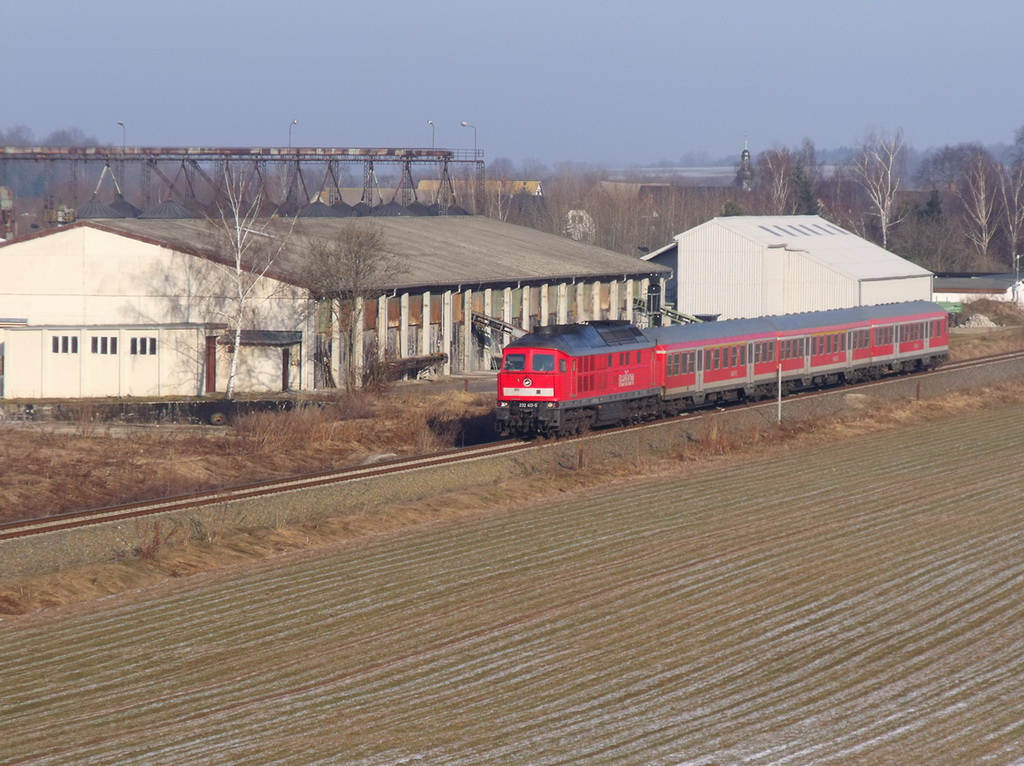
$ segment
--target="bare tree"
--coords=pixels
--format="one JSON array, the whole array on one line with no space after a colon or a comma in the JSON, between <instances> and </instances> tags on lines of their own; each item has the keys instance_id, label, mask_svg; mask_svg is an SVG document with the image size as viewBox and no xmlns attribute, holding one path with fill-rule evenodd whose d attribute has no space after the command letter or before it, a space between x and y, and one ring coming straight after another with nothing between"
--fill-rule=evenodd
<instances>
[{"instance_id":1,"label":"bare tree","mask_svg":"<svg viewBox=\"0 0 1024 766\"><path fill-rule=\"evenodd\" d=\"M983 259L989 256L992 242L997 232L999 209L999 172L996 162L987 151L979 147L970 157L963 169L962 181L956 187L956 193L962 203L963 211L962 225L964 234Z\"/></svg>"},{"instance_id":2,"label":"bare tree","mask_svg":"<svg viewBox=\"0 0 1024 766\"><path fill-rule=\"evenodd\" d=\"M1022 236L1024 238L1024 156L1007 166L998 165L999 198L1004 212L1004 220L1010 254L1012 261L1010 266L1016 270L1018 257L1021 253Z\"/></svg>"},{"instance_id":3,"label":"bare tree","mask_svg":"<svg viewBox=\"0 0 1024 766\"><path fill-rule=\"evenodd\" d=\"M896 196L901 183L905 162L905 148L902 130L897 130L893 135L887 136L870 133L851 162L851 169L854 177L867 195L870 205L870 215L877 218L882 247L887 249L891 228L902 219L896 204Z\"/></svg>"},{"instance_id":4,"label":"bare tree","mask_svg":"<svg viewBox=\"0 0 1024 766\"><path fill-rule=\"evenodd\" d=\"M223 163L223 187L216 201L218 215L209 219L214 225L220 245L224 246L230 257L229 263L223 267L228 274L231 294L230 299L220 312L226 319L232 334L231 366L226 389L227 398L233 397L237 374L243 328L250 321L251 305L275 259L285 247L296 219L282 232L270 232L272 219L259 217L262 200L258 182L231 169L228 163Z\"/></svg>"},{"instance_id":5,"label":"bare tree","mask_svg":"<svg viewBox=\"0 0 1024 766\"><path fill-rule=\"evenodd\" d=\"M790 149L784 147L770 149L760 154L757 161L758 167L759 188L763 197L763 208L765 213L771 215L787 215L793 213L792 190L793 158Z\"/></svg>"},{"instance_id":6,"label":"bare tree","mask_svg":"<svg viewBox=\"0 0 1024 766\"><path fill-rule=\"evenodd\" d=\"M978 144L963 143L956 145L948 145L929 153L921 163L917 173L917 181L920 186L941 191L955 191L962 177L965 167L973 154L982 149Z\"/></svg>"},{"instance_id":7,"label":"bare tree","mask_svg":"<svg viewBox=\"0 0 1024 766\"><path fill-rule=\"evenodd\" d=\"M384 231L379 224L352 219L333 240L313 240L306 264L306 278L313 298L322 305L326 302L337 321L338 331L344 345L344 383L347 391L352 391L360 384L363 359L363 350L360 340L367 302L379 298L395 286L397 280L407 271L397 255L389 251Z\"/></svg>"}]
</instances>

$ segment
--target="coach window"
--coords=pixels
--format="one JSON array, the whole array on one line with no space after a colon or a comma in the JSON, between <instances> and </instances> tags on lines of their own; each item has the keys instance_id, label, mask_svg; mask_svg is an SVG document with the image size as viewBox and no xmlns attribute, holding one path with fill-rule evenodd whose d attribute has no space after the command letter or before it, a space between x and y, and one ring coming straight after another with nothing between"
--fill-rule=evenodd
<instances>
[{"instance_id":1,"label":"coach window","mask_svg":"<svg viewBox=\"0 0 1024 766\"><path fill-rule=\"evenodd\" d=\"M525 370L525 365L526 355L521 353L512 353L506 354L505 361L505 372L520 372Z\"/></svg>"},{"instance_id":2,"label":"coach window","mask_svg":"<svg viewBox=\"0 0 1024 766\"><path fill-rule=\"evenodd\" d=\"M554 354L542 354L538 353L533 355L532 366L534 372L553 372L555 369L554 358Z\"/></svg>"}]
</instances>

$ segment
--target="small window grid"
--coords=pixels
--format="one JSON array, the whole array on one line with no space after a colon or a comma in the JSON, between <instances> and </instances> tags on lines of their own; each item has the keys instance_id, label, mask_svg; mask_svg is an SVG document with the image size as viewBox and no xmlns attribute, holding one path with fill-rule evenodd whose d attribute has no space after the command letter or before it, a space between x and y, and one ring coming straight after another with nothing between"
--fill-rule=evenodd
<instances>
[{"instance_id":1,"label":"small window grid","mask_svg":"<svg viewBox=\"0 0 1024 766\"><path fill-rule=\"evenodd\" d=\"M154 337L132 337L130 340L130 355L157 355L157 339Z\"/></svg>"},{"instance_id":2,"label":"small window grid","mask_svg":"<svg viewBox=\"0 0 1024 766\"><path fill-rule=\"evenodd\" d=\"M118 352L118 338L115 336L93 336L91 339L91 353L102 355L116 355Z\"/></svg>"},{"instance_id":3,"label":"small window grid","mask_svg":"<svg viewBox=\"0 0 1024 766\"><path fill-rule=\"evenodd\" d=\"M78 336L52 336L51 341L51 352L57 354L77 354L79 351Z\"/></svg>"}]
</instances>

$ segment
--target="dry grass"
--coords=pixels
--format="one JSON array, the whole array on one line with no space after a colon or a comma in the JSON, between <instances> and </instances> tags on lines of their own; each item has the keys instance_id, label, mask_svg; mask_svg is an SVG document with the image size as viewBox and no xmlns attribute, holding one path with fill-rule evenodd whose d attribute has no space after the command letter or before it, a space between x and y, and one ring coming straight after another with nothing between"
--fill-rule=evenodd
<instances>
[{"instance_id":1,"label":"dry grass","mask_svg":"<svg viewBox=\"0 0 1024 766\"><path fill-rule=\"evenodd\" d=\"M988 329L962 330L951 334L950 351L951 358L955 361L1024 349L1024 311L1007 302L981 299L965 304L962 320L966 321L976 315L983 315L997 325L997 329Z\"/></svg>"},{"instance_id":2,"label":"dry grass","mask_svg":"<svg viewBox=\"0 0 1024 766\"><path fill-rule=\"evenodd\" d=\"M264 413L243 418L229 431L208 429L169 433L149 431L124 439L84 416L69 433L18 426L0 427L0 520L41 516L60 511L146 499L352 465L379 453L412 454L460 446L490 432L493 397L454 392L435 395L395 394L384 397L342 398L324 407L285 413ZM158 530L137 557L118 564L85 567L74 572L20 579L0 585L0 613L19 614L54 605L93 599L165 579L260 559L285 551L335 544L369 535L388 534L420 524L515 506L601 483L667 471L696 470L706 460L738 460L753 452L794 448L887 429L1002 403L1024 402L1023 384L937 399L878 407L847 417L736 434L725 431L714 416L706 419L697 438L664 461L643 454L614 468L579 465L576 470L512 481L499 485L285 529L252 530L198 544L170 546ZM953 345L961 358L982 342L989 354L995 346L1024 349L1024 331L1001 330L987 333L954 336Z\"/></svg>"},{"instance_id":3,"label":"dry grass","mask_svg":"<svg viewBox=\"0 0 1024 766\"><path fill-rule=\"evenodd\" d=\"M19 578L0 584L0 614L22 614L49 607L97 599L114 593L147 586L171 577L180 577L242 563L258 561L288 551L322 548L370 536L395 533L426 523L441 523L463 517L523 506L604 483L633 480L638 476L706 470L707 461L735 461L783 450L804 448L853 436L869 434L1002 404L1024 403L1024 383L922 401L878 406L848 417L772 427L753 433L731 433L722 428L713 416L706 421L696 439L665 460L646 456L611 467L581 465L575 470L510 479L502 483L367 511L340 518L322 519L288 528L245 530L202 543L168 544L172 532L154 528L151 542L137 556L115 564L92 565L56 574Z\"/></svg>"},{"instance_id":4,"label":"dry grass","mask_svg":"<svg viewBox=\"0 0 1024 766\"><path fill-rule=\"evenodd\" d=\"M359 464L370 455L386 452L404 455L459 446L485 432L494 400L487 396L453 392L434 396L394 395L376 398L344 397L321 408L305 408L283 413L259 413L240 418L232 430L154 428L125 434L85 417L60 431L44 425L9 424L0 428L0 521L40 517L68 511L132 502L332 469ZM467 432L464 422L477 426L474 433Z\"/></svg>"},{"instance_id":5,"label":"dry grass","mask_svg":"<svg viewBox=\"0 0 1024 766\"><path fill-rule=\"evenodd\" d=\"M1024 327L1024 312L1012 303L987 299L978 299L964 305L963 320L966 320L975 315L982 315L986 317L999 327Z\"/></svg>"}]
</instances>

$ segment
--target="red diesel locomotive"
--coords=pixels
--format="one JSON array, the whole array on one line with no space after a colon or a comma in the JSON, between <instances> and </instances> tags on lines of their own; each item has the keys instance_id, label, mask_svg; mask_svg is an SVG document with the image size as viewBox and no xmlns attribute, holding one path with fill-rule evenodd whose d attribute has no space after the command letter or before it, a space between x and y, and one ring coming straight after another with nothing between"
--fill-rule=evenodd
<instances>
[{"instance_id":1,"label":"red diesel locomotive","mask_svg":"<svg viewBox=\"0 0 1024 766\"><path fill-rule=\"evenodd\" d=\"M922 301L757 318L640 329L624 321L604 320L578 324L545 326L506 345L498 378L496 420L499 433L522 437L578 434L591 427L654 419L711 404L776 397L780 381L783 395L799 390L878 378L888 374L931 369L948 358L948 315L939 305Z\"/></svg>"}]
</instances>

